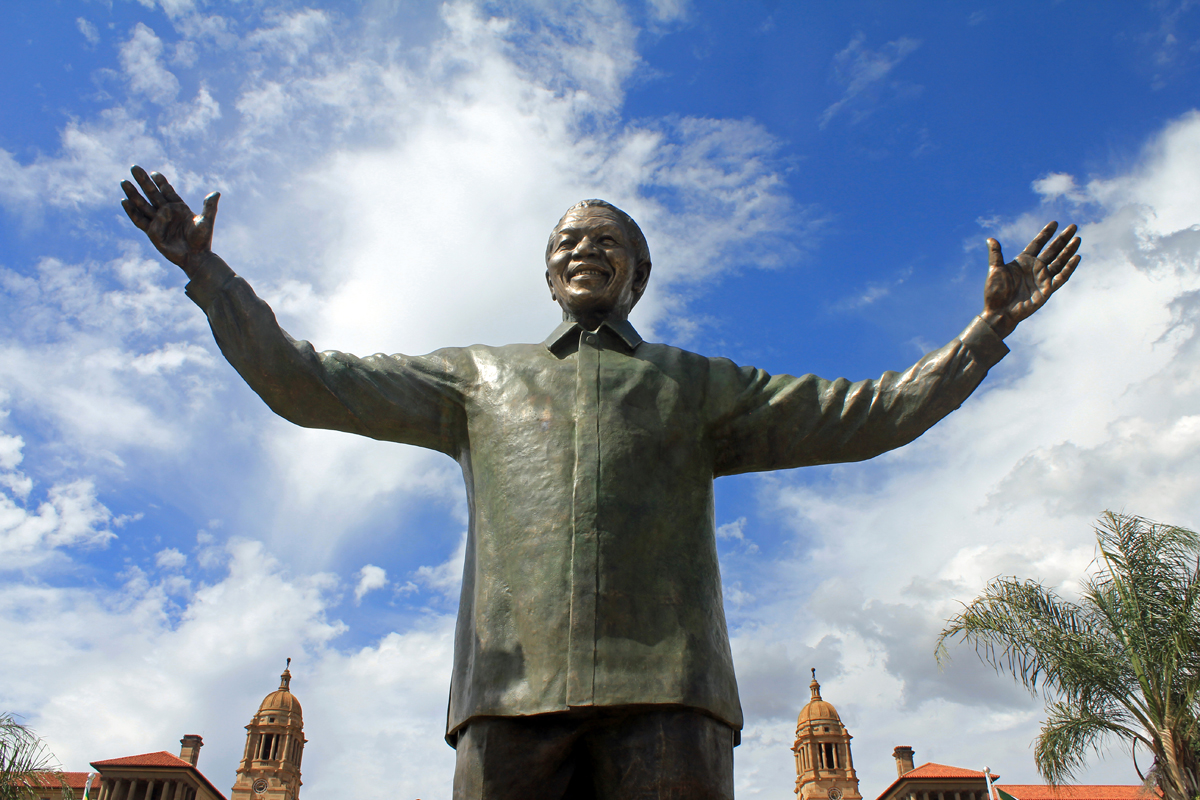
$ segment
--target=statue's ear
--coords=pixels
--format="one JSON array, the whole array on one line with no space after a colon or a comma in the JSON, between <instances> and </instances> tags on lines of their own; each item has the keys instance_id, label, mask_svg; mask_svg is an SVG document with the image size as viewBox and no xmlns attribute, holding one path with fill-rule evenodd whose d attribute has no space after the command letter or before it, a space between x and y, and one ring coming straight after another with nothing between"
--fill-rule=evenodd
<instances>
[{"instance_id":1,"label":"statue's ear","mask_svg":"<svg viewBox=\"0 0 1200 800\"><path fill-rule=\"evenodd\" d=\"M547 285L549 288L552 301L558 302L553 283L551 279L550 273L548 268L545 273L545 277Z\"/></svg>"},{"instance_id":2,"label":"statue's ear","mask_svg":"<svg viewBox=\"0 0 1200 800\"><path fill-rule=\"evenodd\" d=\"M632 287L635 302L641 298L647 288L652 266L651 261L647 260L642 262L636 267Z\"/></svg>"}]
</instances>

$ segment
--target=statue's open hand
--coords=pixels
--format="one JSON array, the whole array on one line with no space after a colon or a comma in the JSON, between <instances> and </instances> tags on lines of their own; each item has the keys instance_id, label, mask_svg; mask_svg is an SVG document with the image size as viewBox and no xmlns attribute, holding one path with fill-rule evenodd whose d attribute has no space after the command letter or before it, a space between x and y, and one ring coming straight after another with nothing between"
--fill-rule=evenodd
<instances>
[{"instance_id":1,"label":"statue's open hand","mask_svg":"<svg viewBox=\"0 0 1200 800\"><path fill-rule=\"evenodd\" d=\"M985 301L983 317L1002 338L1011 333L1020 322L1034 313L1067 281L1081 259L1076 253L1080 244L1080 238L1072 238L1077 230L1075 225L1070 225L1042 252L1043 248L1057 229L1057 222L1049 222L1013 261L1005 263L999 242L992 237L987 240L989 255L989 268L985 286Z\"/></svg>"},{"instance_id":2,"label":"statue's open hand","mask_svg":"<svg viewBox=\"0 0 1200 800\"><path fill-rule=\"evenodd\" d=\"M138 228L145 232L153 245L169 260L182 268L190 276L197 256L210 251L214 224L220 193L214 191L204 199L202 213L196 216L163 175L157 172L149 174L138 165L130 169L145 198L129 180L122 181L121 186L127 196L122 205L129 217Z\"/></svg>"}]
</instances>

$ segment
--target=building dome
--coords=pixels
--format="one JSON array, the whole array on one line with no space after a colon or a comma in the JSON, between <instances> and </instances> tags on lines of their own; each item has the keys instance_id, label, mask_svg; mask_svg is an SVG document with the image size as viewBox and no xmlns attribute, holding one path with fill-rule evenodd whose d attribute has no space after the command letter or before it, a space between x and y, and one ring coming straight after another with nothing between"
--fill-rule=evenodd
<instances>
[{"instance_id":1,"label":"building dome","mask_svg":"<svg viewBox=\"0 0 1200 800\"><path fill-rule=\"evenodd\" d=\"M281 712L293 714L298 718L302 717L302 709L300 703L290 691L290 670L286 669L281 675L281 682L279 688L265 697L259 708L259 714L266 712Z\"/></svg>"},{"instance_id":2,"label":"building dome","mask_svg":"<svg viewBox=\"0 0 1200 800\"><path fill-rule=\"evenodd\" d=\"M821 698L820 691L820 686L814 675L813 679L810 684L811 698L808 704L803 707L798 716L798 723L803 723L819 721L833 721L840 724L840 717L833 705Z\"/></svg>"}]
</instances>

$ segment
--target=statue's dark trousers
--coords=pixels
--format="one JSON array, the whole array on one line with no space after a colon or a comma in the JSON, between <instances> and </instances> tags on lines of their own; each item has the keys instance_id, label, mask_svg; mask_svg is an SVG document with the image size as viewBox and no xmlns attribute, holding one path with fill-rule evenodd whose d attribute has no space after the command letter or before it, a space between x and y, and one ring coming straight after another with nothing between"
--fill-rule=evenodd
<instances>
[{"instance_id":1,"label":"statue's dark trousers","mask_svg":"<svg viewBox=\"0 0 1200 800\"><path fill-rule=\"evenodd\" d=\"M733 729L709 717L691 710L640 708L596 709L522 717L476 718L458 735L453 800L731 800L733 796Z\"/></svg>"}]
</instances>

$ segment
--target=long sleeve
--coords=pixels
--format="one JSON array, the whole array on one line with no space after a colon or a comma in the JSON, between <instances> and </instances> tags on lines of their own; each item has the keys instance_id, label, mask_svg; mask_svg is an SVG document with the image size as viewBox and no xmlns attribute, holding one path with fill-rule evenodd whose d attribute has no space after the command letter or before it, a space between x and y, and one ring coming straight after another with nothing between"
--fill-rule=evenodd
<instances>
[{"instance_id":1,"label":"long sleeve","mask_svg":"<svg viewBox=\"0 0 1200 800\"><path fill-rule=\"evenodd\" d=\"M466 440L466 423L462 400L463 377L471 371L469 360L460 349L447 349L422 357L377 354L366 358L335 351L318 352L306 341L293 340L278 324L271 308L215 254L201 261L185 291L206 314L217 343L227 360L273 411L300 426L339 430L388 441L402 442L437 450L458 458Z\"/></svg>"},{"instance_id":2,"label":"long sleeve","mask_svg":"<svg viewBox=\"0 0 1200 800\"><path fill-rule=\"evenodd\" d=\"M954 341L926 355L904 373L886 372L878 379L853 382L841 378L831 381L812 376L770 375L761 370L715 359L711 374L712 396L719 400L711 430L714 444L715 476L867 459L912 441L961 404L1009 349L982 319L976 318Z\"/></svg>"}]
</instances>

